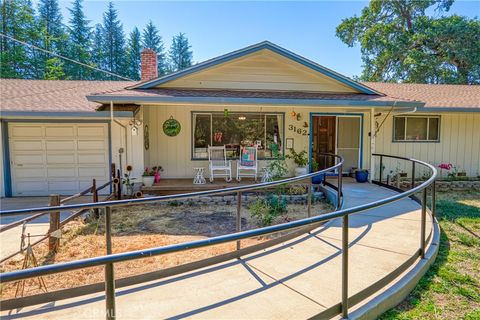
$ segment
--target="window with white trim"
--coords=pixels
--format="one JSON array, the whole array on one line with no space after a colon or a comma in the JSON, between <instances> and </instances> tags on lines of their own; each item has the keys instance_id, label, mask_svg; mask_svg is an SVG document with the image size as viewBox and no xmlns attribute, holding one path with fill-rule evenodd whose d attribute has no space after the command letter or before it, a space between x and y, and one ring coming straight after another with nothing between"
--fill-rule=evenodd
<instances>
[{"instance_id":1,"label":"window with white trim","mask_svg":"<svg viewBox=\"0 0 480 320\"><path fill-rule=\"evenodd\" d=\"M440 116L394 116L393 121L394 125L393 132L393 142L439 142L440 138Z\"/></svg>"},{"instance_id":2,"label":"window with white trim","mask_svg":"<svg viewBox=\"0 0 480 320\"><path fill-rule=\"evenodd\" d=\"M208 159L208 146L221 146L225 145L227 150L227 156L232 159L238 158L241 145L256 145L258 149L258 159L269 159L273 157L272 152L272 148L278 148L281 155L283 151L284 127L284 113L224 112L213 112L209 113L201 112L192 112L192 159Z\"/></svg>"}]
</instances>

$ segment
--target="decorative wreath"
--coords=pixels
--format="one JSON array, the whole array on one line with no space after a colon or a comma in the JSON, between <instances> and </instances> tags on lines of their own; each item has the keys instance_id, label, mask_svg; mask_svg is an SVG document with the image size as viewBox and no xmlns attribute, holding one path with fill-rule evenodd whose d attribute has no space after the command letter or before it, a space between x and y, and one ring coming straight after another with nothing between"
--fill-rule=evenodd
<instances>
[{"instance_id":1,"label":"decorative wreath","mask_svg":"<svg viewBox=\"0 0 480 320\"><path fill-rule=\"evenodd\" d=\"M163 124L163 130L166 135L171 137L175 136L179 134L181 130L181 126L178 120L174 119L173 116L170 116L170 118L166 120Z\"/></svg>"}]
</instances>

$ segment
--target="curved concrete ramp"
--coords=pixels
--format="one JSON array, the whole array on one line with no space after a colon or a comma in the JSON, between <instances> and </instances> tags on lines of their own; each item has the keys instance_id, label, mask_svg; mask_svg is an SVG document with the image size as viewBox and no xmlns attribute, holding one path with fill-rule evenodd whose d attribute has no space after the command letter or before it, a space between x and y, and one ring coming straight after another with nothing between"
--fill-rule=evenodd
<instances>
[{"instance_id":1,"label":"curved concrete ramp","mask_svg":"<svg viewBox=\"0 0 480 320\"><path fill-rule=\"evenodd\" d=\"M334 220L313 232L268 249L234 260L184 274L117 290L117 319L177 319L182 318L221 319L299 319L315 317L325 310L341 301L341 220ZM409 198L394 203L353 215L350 219L349 282L349 297L394 271L418 251L420 240L420 206ZM68 319L80 319L103 318L105 305L103 293L59 301L53 304L31 307L10 313L2 312L3 318ZM356 184L349 180L344 184L345 206L350 207L394 195L394 191L369 184ZM427 236L432 230L432 220L427 216ZM352 309L364 307L368 301L363 301ZM378 296L378 292L370 300Z\"/></svg>"}]
</instances>

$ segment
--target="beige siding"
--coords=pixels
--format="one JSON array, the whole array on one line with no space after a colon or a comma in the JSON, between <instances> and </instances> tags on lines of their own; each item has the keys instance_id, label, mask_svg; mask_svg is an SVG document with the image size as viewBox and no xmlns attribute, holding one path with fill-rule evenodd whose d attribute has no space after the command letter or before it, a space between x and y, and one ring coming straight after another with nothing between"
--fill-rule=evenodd
<instances>
[{"instance_id":1,"label":"beige siding","mask_svg":"<svg viewBox=\"0 0 480 320\"><path fill-rule=\"evenodd\" d=\"M225 106L143 106L144 114L145 124L149 126L149 131L150 149L145 151L145 165L150 166L161 165L166 169L161 177L168 178L189 178L193 177L193 168L199 166L208 167L208 161L191 161L191 154L192 143L191 138L192 133L191 128L191 111L223 111ZM301 127L304 121L309 122L310 112L344 113L349 112L361 113L362 112L336 108L309 108L295 107L294 110L303 116L300 122L290 116L293 107L260 107L256 106L246 107L232 107L228 107L230 112L242 111L259 112L285 112L285 138L293 138L296 151L304 150L308 150L309 137L299 135L287 129L290 124ZM171 116L178 120L182 127L180 134L175 137L169 137L164 134L162 128L162 123ZM369 163L368 159L369 145L369 140L368 136L369 128L369 114L367 111L364 118L363 155L363 167L368 169ZM261 167L265 166L262 160ZM293 165L290 166L293 171Z\"/></svg>"},{"instance_id":2,"label":"beige siding","mask_svg":"<svg viewBox=\"0 0 480 320\"><path fill-rule=\"evenodd\" d=\"M441 163L451 163L461 169L465 169L468 176L477 176L480 172L480 113L442 113L440 126L440 142L436 143L414 142L408 142L402 143L396 142L392 142L393 134L393 119L390 115L386 120L378 133L376 151L380 153L390 154L411 157L426 161L437 166ZM390 164L394 169L398 162L395 161ZM376 121L381 123L382 119ZM407 170L410 168L401 167Z\"/></svg>"},{"instance_id":3,"label":"beige siding","mask_svg":"<svg viewBox=\"0 0 480 320\"><path fill-rule=\"evenodd\" d=\"M273 52L267 50L263 50L252 54L180 78L161 85L161 87L180 88L211 89L258 90L270 90L307 91L347 93L356 92L356 91L333 79L293 61Z\"/></svg>"}]
</instances>

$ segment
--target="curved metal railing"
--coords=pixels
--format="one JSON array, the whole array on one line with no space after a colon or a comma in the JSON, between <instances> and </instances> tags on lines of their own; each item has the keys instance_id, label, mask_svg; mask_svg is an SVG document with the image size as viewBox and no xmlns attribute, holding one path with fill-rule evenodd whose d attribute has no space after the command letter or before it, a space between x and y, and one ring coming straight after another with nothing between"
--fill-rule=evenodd
<instances>
[{"instance_id":1,"label":"curved metal railing","mask_svg":"<svg viewBox=\"0 0 480 320\"><path fill-rule=\"evenodd\" d=\"M241 192L262 189L304 180L333 171L342 172L343 158L336 155L329 155L336 158L338 163L331 167L314 173L272 182L268 182L252 185L167 196L163 196L139 199L69 205L65 206L3 211L0 215L7 215L85 208L105 208L107 255L103 256L15 271L0 274L0 283L15 281L52 274L97 266L105 265L106 317L115 318L115 282L113 272L113 264L121 262L216 245L270 234L288 230L293 230L303 227L315 227L324 222L337 218L343 218L342 231L342 301L322 313L322 317L333 316L340 314L346 318L348 314L348 307L355 304L374 293L409 267L419 257L424 258L426 244L428 240L425 233L427 208L426 203L426 189L431 185L434 193L434 183L437 173L436 168L425 162L410 158L385 155L373 154L382 157L393 157L416 164L423 166L431 171L431 176L419 185L390 197L361 205L344 209L340 208L342 201L342 175L338 173L337 198L337 210L333 212L290 222L194 241L122 253L111 254L111 208L114 207L197 197L237 193L237 201L241 201ZM348 297L348 235L349 215L388 204L409 197L414 197L419 190L423 192L421 202L422 210L420 247L414 256L392 273L351 297Z\"/></svg>"}]
</instances>

